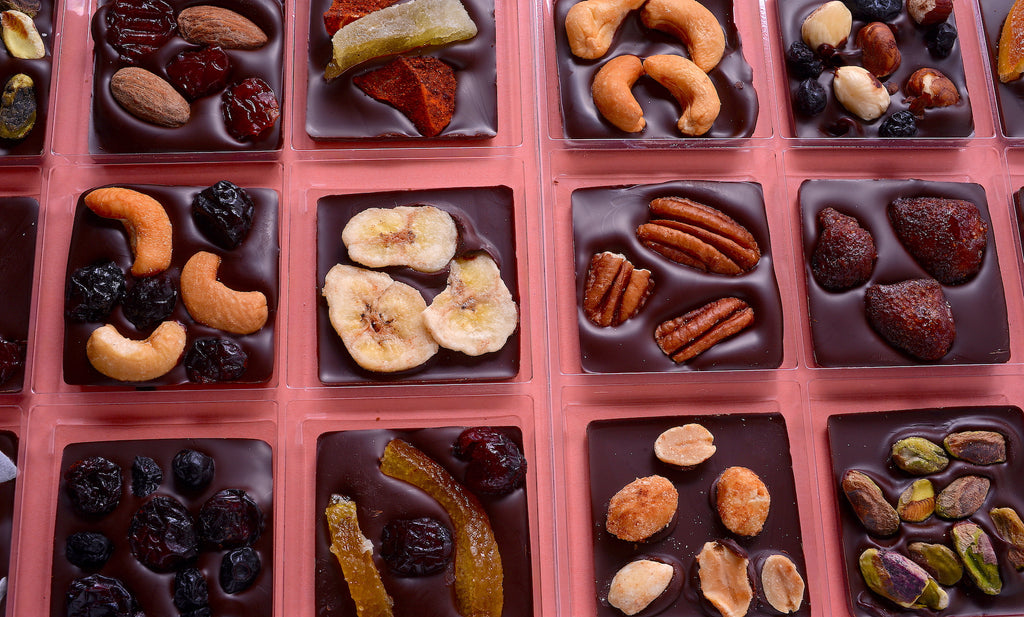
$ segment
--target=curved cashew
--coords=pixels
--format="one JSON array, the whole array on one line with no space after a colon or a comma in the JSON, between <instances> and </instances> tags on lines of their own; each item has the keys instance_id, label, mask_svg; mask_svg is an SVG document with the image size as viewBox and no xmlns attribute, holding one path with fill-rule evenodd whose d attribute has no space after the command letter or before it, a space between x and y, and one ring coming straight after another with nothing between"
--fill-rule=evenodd
<instances>
[{"instance_id":1,"label":"curved cashew","mask_svg":"<svg viewBox=\"0 0 1024 617\"><path fill-rule=\"evenodd\" d=\"M192 256L181 270L180 283L182 299L190 315L197 321L208 326L236 334L250 334L262 328L268 318L268 310L266 298L263 293L257 291L243 292L232 290L217 280L217 273L221 260L218 255L201 251Z\"/></svg>"},{"instance_id":2,"label":"curved cashew","mask_svg":"<svg viewBox=\"0 0 1024 617\"><path fill-rule=\"evenodd\" d=\"M642 63L638 57L631 55L621 55L610 60L602 66L596 75L592 87L592 95L598 111L613 125L626 132L638 132L643 130L646 124L643 115L643 111L631 91L632 86L644 72Z\"/></svg>"},{"instance_id":3,"label":"curved cashew","mask_svg":"<svg viewBox=\"0 0 1024 617\"><path fill-rule=\"evenodd\" d=\"M690 60L678 55L654 55L646 58L642 63L646 73L669 90L684 109L676 126L684 135L699 136L708 132L719 115L721 103L714 85L706 73Z\"/></svg>"},{"instance_id":4,"label":"curved cashew","mask_svg":"<svg viewBox=\"0 0 1024 617\"><path fill-rule=\"evenodd\" d=\"M172 225L165 210L154 198L134 190L118 187L110 187L93 190L84 197L84 204L100 217L118 219L125 226L134 255L134 260L131 270L132 274L138 277L150 276L166 270L170 264L172 249Z\"/></svg>"},{"instance_id":5,"label":"curved cashew","mask_svg":"<svg viewBox=\"0 0 1024 617\"><path fill-rule=\"evenodd\" d=\"M129 339L121 335L113 325L109 324L100 327L93 331L86 344L87 357L94 368L105 376L121 381L146 381L158 378L169 372L176 365L184 350L187 338L184 326L176 321L165 321L158 326L149 337L142 341Z\"/></svg>"},{"instance_id":6,"label":"curved cashew","mask_svg":"<svg viewBox=\"0 0 1024 617\"><path fill-rule=\"evenodd\" d=\"M585 0L572 6L566 15L565 26L570 48L573 54L584 59L594 59L602 57L608 50L616 32L630 10L635 10L643 6L644 0Z\"/></svg>"},{"instance_id":7,"label":"curved cashew","mask_svg":"<svg viewBox=\"0 0 1024 617\"><path fill-rule=\"evenodd\" d=\"M709 72L720 62L725 50L725 35L723 29L712 12L696 0L648 0L641 14L641 19L645 26L666 32L680 39L686 46L692 61L705 72Z\"/></svg>"}]
</instances>

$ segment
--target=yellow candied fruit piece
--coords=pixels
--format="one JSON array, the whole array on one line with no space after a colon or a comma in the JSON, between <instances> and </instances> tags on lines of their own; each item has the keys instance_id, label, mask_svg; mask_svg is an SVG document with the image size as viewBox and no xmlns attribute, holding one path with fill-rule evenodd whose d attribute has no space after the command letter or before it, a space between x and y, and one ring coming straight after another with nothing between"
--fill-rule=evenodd
<instances>
[{"instance_id":1,"label":"yellow candied fruit piece","mask_svg":"<svg viewBox=\"0 0 1024 617\"><path fill-rule=\"evenodd\" d=\"M329 526L332 543L330 549L339 562L359 617L392 617L392 600L384 588L372 556L372 544L362 533L359 527L355 502L341 495L333 495L325 512Z\"/></svg>"},{"instance_id":2,"label":"yellow candied fruit piece","mask_svg":"<svg viewBox=\"0 0 1024 617\"><path fill-rule=\"evenodd\" d=\"M395 439L388 443L380 464L381 473L417 486L441 504L452 520L455 533L455 576L456 608L462 617L501 617L503 602L503 574L501 558L488 517L477 498L460 484L443 468L423 452L403 440Z\"/></svg>"},{"instance_id":3,"label":"yellow candied fruit piece","mask_svg":"<svg viewBox=\"0 0 1024 617\"><path fill-rule=\"evenodd\" d=\"M1010 10L1001 30L998 46L997 63L997 69L999 80L1004 83L1018 79L1024 71L1024 0L1016 0Z\"/></svg>"}]
</instances>

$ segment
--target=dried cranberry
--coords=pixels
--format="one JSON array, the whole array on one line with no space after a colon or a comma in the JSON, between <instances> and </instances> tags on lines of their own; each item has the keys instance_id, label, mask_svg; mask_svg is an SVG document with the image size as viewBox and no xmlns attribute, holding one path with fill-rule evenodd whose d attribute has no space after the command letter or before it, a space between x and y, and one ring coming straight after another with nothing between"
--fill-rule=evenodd
<instances>
[{"instance_id":1,"label":"dried cranberry","mask_svg":"<svg viewBox=\"0 0 1024 617\"><path fill-rule=\"evenodd\" d=\"M83 267L74 271L67 282L65 313L68 319L80 321L104 321L124 296L126 284L124 274L120 268L111 261Z\"/></svg>"},{"instance_id":2,"label":"dried cranberry","mask_svg":"<svg viewBox=\"0 0 1024 617\"><path fill-rule=\"evenodd\" d=\"M198 519L199 536L203 542L219 549L243 547L254 544L262 532L264 524L264 515L258 504L242 489L225 489L212 496L201 508Z\"/></svg>"},{"instance_id":3,"label":"dried cranberry","mask_svg":"<svg viewBox=\"0 0 1024 617\"><path fill-rule=\"evenodd\" d=\"M77 567L88 570L95 570L100 568L109 560L114 548L112 543L103 533L93 532L79 532L71 535L67 538L65 546L65 556L68 561Z\"/></svg>"},{"instance_id":4,"label":"dried cranberry","mask_svg":"<svg viewBox=\"0 0 1024 617\"><path fill-rule=\"evenodd\" d=\"M136 456L133 462L132 469L132 494L137 497L145 497L153 493L163 481L163 473L159 465L151 458L143 456Z\"/></svg>"},{"instance_id":5,"label":"dried cranberry","mask_svg":"<svg viewBox=\"0 0 1024 617\"><path fill-rule=\"evenodd\" d=\"M455 445L454 455L469 462L466 470L465 483L474 492L490 495L505 495L522 486L526 471L526 461L517 444L505 434L488 427L469 428L461 433Z\"/></svg>"},{"instance_id":6,"label":"dried cranberry","mask_svg":"<svg viewBox=\"0 0 1024 617\"><path fill-rule=\"evenodd\" d=\"M453 543L452 534L448 527L438 520L430 517L423 517L414 519L401 519L389 522L382 530L381 555L392 571L403 576L420 576L432 574L443 570L450 561L453 553Z\"/></svg>"},{"instance_id":7,"label":"dried cranberry","mask_svg":"<svg viewBox=\"0 0 1024 617\"><path fill-rule=\"evenodd\" d=\"M209 383L236 380L243 375L247 367L248 356L239 344L229 339L212 337L196 339L186 353L184 359L184 364L187 376L190 381L197 383Z\"/></svg>"},{"instance_id":8,"label":"dried cranberry","mask_svg":"<svg viewBox=\"0 0 1024 617\"><path fill-rule=\"evenodd\" d=\"M230 58L220 46L212 46L182 51L169 62L166 68L169 82L190 101L218 92L226 87L231 68Z\"/></svg>"},{"instance_id":9,"label":"dried cranberry","mask_svg":"<svg viewBox=\"0 0 1024 617\"><path fill-rule=\"evenodd\" d=\"M261 563L259 556L255 550L250 547L244 547L227 552L223 557L219 576L220 584L225 593L230 594L239 593L251 587L260 573Z\"/></svg>"},{"instance_id":10,"label":"dried cranberry","mask_svg":"<svg viewBox=\"0 0 1024 617\"><path fill-rule=\"evenodd\" d=\"M215 468L214 460L206 454L193 450L182 450L176 454L172 461L172 467L175 479L183 488L195 491L201 490L207 486L212 480Z\"/></svg>"},{"instance_id":11,"label":"dried cranberry","mask_svg":"<svg viewBox=\"0 0 1024 617\"><path fill-rule=\"evenodd\" d=\"M237 140L243 141L251 137L258 137L270 129L280 117L280 107L273 89L261 78L249 78L226 89L223 98L223 113L228 132Z\"/></svg>"},{"instance_id":12,"label":"dried cranberry","mask_svg":"<svg viewBox=\"0 0 1024 617\"><path fill-rule=\"evenodd\" d=\"M65 489L75 510L84 515L104 515L112 511L119 505L122 489L121 467L109 460L98 455L78 461L69 467L65 474Z\"/></svg>"},{"instance_id":13,"label":"dried cranberry","mask_svg":"<svg viewBox=\"0 0 1024 617\"><path fill-rule=\"evenodd\" d=\"M220 181L197 194L192 203L192 217L197 226L210 241L222 248L230 250L238 247L245 238L251 228L255 212L254 203L245 190L228 181Z\"/></svg>"},{"instance_id":14,"label":"dried cranberry","mask_svg":"<svg viewBox=\"0 0 1024 617\"><path fill-rule=\"evenodd\" d=\"M142 615L132 594L125 586L123 582L115 578L95 574L72 581L66 594L67 617L141 617Z\"/></svg>"},{"instance_id":15,"label":"dried cranberry","mask_svg":"<svg viewBox=\"0 0 1024 617\"><path fill-rule=\"evenodd\" d=\"M129 542L133 555L146 567L156 572L171 572L194 560L198 554L198 538L192 516L182 504L173 498L165 496L156 496L137 510L133 517L129 527Z\"/></svg>"},{"instance_id":16,"label":"dried cranberry","mask_svg":"<svg viewBox=\"0 0 1024 617\"><path fill-rule=\"evenodd\" d=\"M202 572L196 568L192 567L181 570L176 573L173 586L173 602L175 607L183 613L200 609L207 606L209 601L207 580Z\"/></svg>"},{"instance_id":17,"label":"dried cranberry","mask_svg":"<svg viewBox=\"0 0 1024 617\"><path fill-rule=\"evenodd\" d=\"M173 282L169 276L163 274L138 280L126 294L122 307L125 316L138 330L145 330L154 327L172 315L177 299L177 292Z\"/></svg>"},{"instance_id":18,"label":"dried cranberry","mask_svg":"<svg viewBox=\"0 0 1024 617\"><path fill-rule=\"evenodd\" d=\"M5 383L14 376L18 369L24 365L27 348L25 343L9 341L0 336L0 385Z\"/></svg>"},{"instance_id":19,"label":"dried cranberry","mask_svg":"<svg viewBox=\"0 0 1024 617\"><path fill-rule=\"evenodd\" d=\"M108 42L119 54L122 61L133 65L144 57L156 51L175 34L176 20L172 7L162 0L113 0L106 17L108 28Z\"/></svg>"}]
</instances>

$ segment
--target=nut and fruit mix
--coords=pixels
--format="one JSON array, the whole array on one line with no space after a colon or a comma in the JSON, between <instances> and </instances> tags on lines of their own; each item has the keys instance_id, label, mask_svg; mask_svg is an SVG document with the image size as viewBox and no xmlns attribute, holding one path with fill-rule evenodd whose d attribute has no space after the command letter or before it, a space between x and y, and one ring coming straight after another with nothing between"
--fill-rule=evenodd
<instances>
[{"instance_id":1,"label":"nut and fruit mix","mask_svg":"<svg viewBox=\"0 0 1024 617\"><path fill-rule=\"evenodd\" d=\"M47 116L53 53L53 23L56 3L46 0L2 0L0 4L0 96L0 155L42 155Z\"/></svg>"}]
</instances>

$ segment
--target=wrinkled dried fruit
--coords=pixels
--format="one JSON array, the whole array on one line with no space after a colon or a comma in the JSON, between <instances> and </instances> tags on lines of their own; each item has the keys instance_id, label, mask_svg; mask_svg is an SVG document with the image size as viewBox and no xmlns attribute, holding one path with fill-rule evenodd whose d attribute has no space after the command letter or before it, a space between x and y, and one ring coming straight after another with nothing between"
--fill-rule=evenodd
<instances>
[{"instance_id":1,"label":"wrinkled dried fruit","mask_svg":"<svg viewBox=\"0 0 1024 617\"><path fill-rule=\"evenodd\" d=\"M770 510L770 494L763 482L751 469L735 466L726 469L720 474L715 482L714 489L717 512L723 523L730 531L738 535L750 537L760 533Z\"/></svg>"},{"instance_id":2,"label":"wrinkled dried fruit","mask_svg":"<svg viewBox=\"0 0 1024 617\"><path fill-rule=\"evenodd\" d=\"M953 457L978 465L988 465L1006 462L1006 445L1005 438L1002 434L992 431L963 431L948 435L942 442L946 449Z\"/></svg>"},{"instance_id":3,"label":"wrinkled dried fruit","mask_svg":"<svg viewBox=\"0 0 1024 617\"><path fill-rule=\"evenodd\" d=\"M406 57L402 56L375 70L353 77L352 82L364 92L375 99L393 106L409 119L420 133L427 137L436 137L450 124L455 110L457 86L454 69L446 63L434 57Z\"/></svg>"},{"instance_id":4,"label":"wrinkled dried fruit","mask_svg":"<svg viewBox=\"0 0 1024 617\"><path fill-rule=\"evenodd\" d=\"M475 427L464 430L460 435L455 445L454 452L457 457L468 462L464 482L467 487L479 494L498 496L508 494L522 486L526 473L527 465L526 460L517 444L505 434L487 427Z\"/></svg>"},{"instance_id":5,"label":"wrinkled dried fruit","mask_svg":"<svg viewBox=\"0 0 1024 617\"><path fill-rule=\"evenodd\" d=\"M0 98L0 139L17 140L24 138L33 129L37 116L37 106L33 79L24 73L19 73L12 76L6 83Z\"/></svg>"},{"instance_id":6,"label":"wrinkled dried fruit","mask_svg":"<svg viewBox=\"0 0 1024 617\"><path fill-rule=\"evenodd\" d=\"M932 515L935 509L935 493L931 481L927 479L917 479L900 495L897 506L897 512L903 521L916 523L924 521Z\"/></svg>"},{"instance_id":7,"label":"wrinkled dried fruit","mask_svg":"<svg viewBox=\"0 0 1024 617\"><path fill-rule=\"evenodd\" d=\"M663 462L685 468L690 468L699 464L710 458L715 453L716 448L713 444L713 434L700 424L692 423L671 428L660 434L654 445L654 451L657 458Z\"/></svg>"},{"instance_id":8,"label":"wrinkled dried fruit","mask_svg":"<svg viewBox=\"0 0 1024 617\"><path fill-rule=\"evenodd\" d=\"M183 50L165 66L169 82L190 101L218 92L226 87L231 68L230 58L220 46L211 46L197 49Z\"/></svg>"},{"instance_id":9,"label":"wrinkled dried fruit","mask_svg":"<svg viewBox=\"0 0 1024 617\"><path fill-rule=\"evenodd\" d=\"M942 358L952 346L956 335L956 327L950 306L939 283L933 279L915 279L889 285L870 285L865 294L866 313L870 324L890 345L920 360L933 361Z\"/></svg>"},{"instance_id":10,"label":"wrinkled dried fruit","mask_svg":"<svg viewBox=\"0 0 1024 617\"><path fill-rule=\"evenodd\" d=\"M219 575L220 586L226 594L235 594L244 591L252 586L259 575L261 570L261 561L257 552L252 547L243 547L226 552L222 559Z\"/></svg>"},{"instance_id":11,"label":"wrinkled dried fruit","mask_svg":"<svg viewBox=\"0 0 1024 617\"><path fill-rule=\"evenodd\" d=\"M943 448L927 439L920 437L908 437L894 443L891 450L891 456L895 465L906 472L916 475L925 475L940 472L948 466L949 460Z\"/></svg>"},{"instance_id":12,"label":"wrinkled dried fruit","mask_svg":"<svg viewBox=\"0 0 1024 617\"><path fill-rule=\"evenodd\" d=\"M199 451L186 449L178 452L172 460L172 468L175 479L185 490L199 491L206 487L212 480L215 469L215 462L211 457Z\"/></svg>"},{"instance_id":13,"label":"wrinkled dried fruit","mask_svg":"<svg viewBox=\"0 0 1024 617\"><path fill-rule=\"evenodd\" d=\"M103 263L87 266L75 270L68 279L65 306L65 314L68 319L79 321L104 321L124 296L126 284L124 274L118 266L111 261Z\"/></svg>"},{"instance_id":14,"label":"wrinkled dried fruit","mask_svg":"<svg viewBox=\"0 0 1024 617\"><path fill-rule=\"evenodd\" d=\"M208 605L209 599L207 580L202 572L196 568L191 567L180 570L175 574L173 586L173 602L175 607L183 613L200 609Z\"/></svg>"},{"instance_id":15,"label":"wrinkled dried fruit","mask_svg":"<svg viewBox=\"0 0 1024 617\"><path fill-rule=\"evenodd\" d=\"M227 549L253 545L261 535L264 525L264 516L260 506L242 489L225 489L218 492L205 502L200 510L197 523L199 537L205 545L221 549Z\"/></svg>"},{"instance_id":16,"label":"wrinkled dried fruit","mask_svg":"<svg viewBox=\"0 0 1024 617\"><path fill-rule=\"evenodd\" d=\"M452 533L446 525L437 519L428 516L414 519L402 519L391 521L383 527L381 542L381 555L391 570L402 576L423 576L442 571L450 563L454 548Z\"/></svg>"},{"instance_id":17,"label":"wrinkled dried fruit","mask_svg":"<svg viewBox=\"0 0 1024 617\"><path fill-rule=\"evenodd\" d=\"M918 263L932 276L941 283L953 285L963 283L975 276L981 268L987 244L988 226L976 205L968 201L933 197L899 198L890 204L888 210L889 217L897 236Z\"/></svg>"},{"instance_id":18,"label":"wrinkled dried fruit","mask_svg":"<svg viewBox=\"0 0 1024 617\"><path fill-rule=\"evenodd\" d=\"M81 514L88 516L95 515L104 515L114 510L119 503L122 490L122 482L121 467L104 457L94 456L79 461L70 466L64 475L65 489L74 509Z\"/></svg>"},{"instance_id":19,"label":"wrinkled dried fruit","mask_svg":"<svg viewBox=\"0 0 1024 617\"><path fill-rule=\"evenodd\" d=\"M965 476L956 479L940 492L936 498L935 512L939 516L946 519L961 519L970 516L980 508L987 497L991 482L988 478L977 476Z\"/></svg>"},{"instance_id":20,"label":"wrinkled dried fruit","mask_svg":"<svg viewBox=\"0 0 1024 617\"><path fill-rule=\"evenodd\" d=\"M140 563L155 572L171 572L194 560L198 554L198 538L192 516L182 504L173 498L165 496L156 496L139 508L133 516L128 532L128 538L132 553Z\"/></svg>"},{"instance_id":21,"label":"wrinkled dried fruit","mask_svg":"<svg viewBox=\"0 0 1024 617\"><path fill-rule=\"evenodd\" d=\"M908 547L908 551L912 559L926 570L938 583L948 586L955 585L961 578L963 574L963 568L956 554L948 547L942 544L932 544L920 542L913 542Z\"/></svg>"},{"instance_id":22,"label":"wrinkled dried fruit","mask_svg":"<svg viewBox=\"0 0 1024 617\"><path fill-rule=\"evenodd\" d=\"M351 596L357 608L357 617L391 617L392 600L384 588L374 562L372 550L367 550L367 546L373 546L360 530L355 502L345 497L335 494L331 498L325 514L329 526L331 541L331 551L339 562Z\"/></svg>"},{"instance_id":23,"label":"wrinkled dried fruit","mask_svg":"<svg viewBox=\"0 0 1024 617\"><path fill-rule=\"evenodd\" d=\"M669 564L646 559L641 559L629 563L621 568L612 579L607 598L609 604L627 615L633 615L645 609L667 589L673 577L674 569Z\"/></svg>"},{"instance_id":24,"label":"wrinkled dried fruit","mask_svg":"<svg viewBox=\"0 0 1024 617\"><path fill-rule=\"evenodd\" d=\"M247 367L248 355L238 343L227 338L206 337L195 339L192 345L185 354L183 361L189 381L196 383L214 383L234 380L240 378L244 374Z\"/></svg>"},{"instance_id":25,"label":"wrinkled dried fruit","mask_svg":"<svg viewBox=\"0 0 1024 617\"><path fill-rule=\"evenodd\" d=\"M913 113L908 110L898 110L885 119L879 126L879 136L886 138L905 138L914 137L918 132L917 120Z\"/></svg>"},{"instance_id":26,"label":"wrinkled dried fruit","mask_svg":"<svg viewBox=\"0 0 1024 617\"><path fill-rule=\"evenodd\" d=\"M996 529L997 536L1009 545L1008 559L1017 571L1024 570L1024 523L1016 511L1008 506L990 509L990 517Z\"/></svg>"},{"instance_id":27,"label":"wrinkled dried fruit","mask_svg":"<svg viewBox=\"0 0 1024 617\"><path fill-rule=\"evenodd\" d=\"M177 291L171 278L165 274L138 279L125 296L122 306L122 310L126 318L139 330L147 330L170 318L172 314L177 301Z\"/></svg>"},{"instance_id":28,"label":"wrinkled dried fruit","mask_svg":"<svg viewBox=\"0 0 1024 617\"><path fill-rule=\"evenodd\" d=\"M856 470L849 470L843 476L841 483L842 489L859 520L872 535L884 537L894 535L899 529L900 519L896 511L886 500L881 490L875 482L865 474Z\"/></svg>"},{"instance_id":29,"label":"wrinkled dried fruit","mask_svg":"<svg viewBox=\"0 0 1024 617\"><path fill-rule=\"evenodd\" d=\"M108 42L120 55L121 61L130 64L135 64L143 58L154 52L170 39L176 29L176 21L172 7L162 0L112 0L106 18L108 28Z\"/></svg>"},{"instance_id":30,"label":"wrinkled dried fruit","mask_svg":"<svg viewBox=\"0 0 1024 617\"><path fill-rule=\"evenodd\" d=\"M787 50L786 55L786 61L790 74L796 79L802 80L807 79L815 79L820 75L823 70L823 63L809 46L801 40L793 42Z\"/></svg>"},{"instance_id":31,"label":"wrinkled dried fruit","mask_svg":"<svg viewBox=\"0 0 1024 617\"><path fill-rule=\"evenodd\" d=\"M255 206L251 198L245 190L229 181L222 180L198 193L192 201L192 217L197 226L207 239L222 248L230 250L238 247L245 239L251 228L255 214Z\"/></svg>"},{"instance_id":32,"label":"wrinkled dried fruit","mask_svg":"<svg viewBox=\"0 0 1024 617\"><path fill-rule=\"evenodd\" d=\"M133 595L119 579L94 574L81 578L75 579L70 585L66 594L67 617L138 617L141 613Z\"/></svg>"},{"instance_id":33,"label":"wrinkled dried fruit","mask_svg":"<svg viewBox=\"0 0 1024 617\"><path fill-rule=\"evenodd\" d=\"M967 521L962 521L953 525L950 534L957 552L967 572L979 590L988 595L997 595L1001 592L1002 584L999 572L997 558L990 539L983 529L975 523Z\"/></svg>"},{"instance_id":34,"label":"wrinkled dried fruit","mask_svg":"<svg viewBox=\"0 0 1024 617\"><path fill-rule=\"evenodd\" d=\"M869 548L859 556L859 567L865 582L872 591L905 608L910 608L924 592L930 578L926 571L909 559L894 551Z\"/></svg>"},{"instance_id":35,"label":"wrinkled dried fruit","mask_svg":"<svg viewBox=\"0 0 1024 617\"><path fill-rule=\"evenodd\" d=\"M870 277L877 259L877 250L871 233L863 228L855 218L841 213L830 207L822 210L817 217L820 233L811 258L811 269L816 281L824 288L831 291L839 291L856 287L868 281Z\"/></svg>"},{"instance_id":36,"label":"wrinkled dried fruit","mask_svg":"<svg viewBox=\"0 0 1024 617\"><path fill-rule=\"evenodd\" d=\"M74 565L85 570L96 570L102 567L109 559L113 551L113 544L103 533L93 532L78 532L69 536L66 541L65 550L66 559Z\"/></svg>"},{"instance_id":37,"label":"wrinkled dried fruit","mask_svg":"<svg viewBox=\"0 0 1024 617\"><path fill-rule=\"evenodd\" d=\"M947 21L932 27L926 32L924 38L926 46L933 58L940 59L948 58L951 53L958 36L955 26L951 23Z\"/></svg>"},{"instance_id":38,"label":"wrinkled dried fruit","mask_svg":"<svg viewBox=\"0 0 1024 617\"><path fill-rule=\"evenodd\" d=\"M678 492L670 481L661 476L656 475L634 480L618 491L610 500L606 520L606 528L608 532L620 539L632 542L640 542L646 540L669 525L675 516L678 505Z\"/></svg>"},{"instance_id":39,"label":"wrinkled dried fruit","mask_svg":"<svg viewBox=\"0 0 1024 617\"><path fill-rule=\"evenodd\" d=\"M748 566L748 558L739 552L738 548L722 542L712 541L704 544L696 558L701 592L705 599L709 602L725 617L742 617L746 614L754 595L747 570Z\"/></svg>"},{"instance_id":40,"label":"wrinkled dried fruit","mask_svg":"<svg viewBox=\"0 0 1024 617\"><path fill-rule=\"evenodd\" d=\"M805 587L804 581L793 561L784 555L778 554L773 554L766 559L761 570L761 587L769 604L776 610L782 613L793 613L799 610L802 603Z\"/></svg>"},{"instance_id":41,"label":"wrinkled dried fruit","mask_svg":"<svg viewBox=\"0 0 1024 617\"><path fill-rule=\"evenodd\" d=\"M265 81L257 77L251 77L230 87L223 93L222 110L228 132L237 140L244 141L250 138L258 138L271 129L280 117L280 106L273 90Z\"/></svg>"},{"instance_id":42,"label":"wrinkled dried fruit","mask_svg":"<svg viewBox=\"0 0 1024 617\"><path fill-rule=\"evenodd\" d=\"M145 497L153 493L163 481L163 473L159 465L151 458L143 456L136 456L133 462L131 473L132 477L132 494L137 497Z\"/></svg>"}]
</instances>

